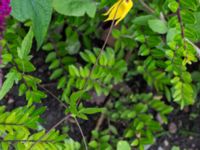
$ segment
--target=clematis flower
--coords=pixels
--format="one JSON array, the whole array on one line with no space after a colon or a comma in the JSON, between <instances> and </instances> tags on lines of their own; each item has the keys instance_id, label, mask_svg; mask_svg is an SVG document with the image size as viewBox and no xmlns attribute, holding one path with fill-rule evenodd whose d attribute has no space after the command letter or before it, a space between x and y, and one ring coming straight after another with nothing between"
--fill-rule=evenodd
<instances>
[{"instance_id":1,"label":"clematis flower","mask_svg":"<svg viewBox=\"0 0 200 150\"><path fill-rule=\"evenodd\" d=\"M0 0L0 40L2 37L2 33L4 29L5 23L5 18L10 14L11 10L10 4L10 0Z\"/></svg>"},{"instance_id":2,"label":"clematis flower","mask_svg":"<svg viewBox=\"0 0 200 150\"><path fill-rule=\"evenodd\" d=\"M108 17L105 21L113 20L117 20L116 21L115 25L117 25L121 20L125 18L125 17L133 6L133 4L132 0L119 0L103 15L108 15Z\"/></svg>"}]
</instances>

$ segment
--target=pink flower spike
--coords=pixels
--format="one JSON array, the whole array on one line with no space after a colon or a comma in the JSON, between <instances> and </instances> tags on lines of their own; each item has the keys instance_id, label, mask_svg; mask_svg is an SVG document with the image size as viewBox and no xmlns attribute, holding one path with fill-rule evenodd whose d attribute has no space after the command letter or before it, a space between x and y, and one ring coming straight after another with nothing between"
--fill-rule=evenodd
<instances>
[{"instance_id":1,"label":"pink flower spike","mask_svg":"<svg viewBox=\"0 0 200 150\"><path fill-rule=\"evenodd\" d=\"M10 15L11 11L10 2L10 0L0 0L0 40L2 37L2 33L4 30L5 25L5 21L6 17Z\"/></svg>"}]
</instances>

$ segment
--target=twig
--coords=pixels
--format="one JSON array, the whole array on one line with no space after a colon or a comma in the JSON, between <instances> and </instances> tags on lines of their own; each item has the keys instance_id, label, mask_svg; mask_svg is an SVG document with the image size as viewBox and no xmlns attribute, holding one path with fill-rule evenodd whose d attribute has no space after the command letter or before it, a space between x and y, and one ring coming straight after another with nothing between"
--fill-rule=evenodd
<instances>
[{"instance_id":1,"label":"twig","mask_svg":"<svg viewBox=\"0 0 200 150\"><path fill-rule=\"evenodd\" d=\"M96 125L95 130L97 130L98 131L103 123L105 119L105 115L102 111L101 115L98 120ZM106 102L105 107L111 102L111 98L108 98L110 99Z\"/></svg>"},{"instance_id":2,"label":"twig","mask_svg":"<svg viewBox=\"0 0 200 150\"><path fill-rule=\"evenodd\" d=\"M70 119L68 118L72 116L70 115L66 115L66 116L54 125L42 136L39 138L39 140L38 140L34 143L32 144L28 150L32 150L34 146L40 142L41 141L42 141L43 138L47 135L54 129L57 127L66 120Z\"/></svg>"},{"instance_id":3,"label":"twig","mask_svg":"<svg viewBox=\"0 0 200 150\"><path fill-rule=\"evenodd\" d=\"M150 13L155 13L155 11L146 4L143 0L139 0L140 4Z\"/></svg>"},{"instance_id":4,"label":"twig","mask_svg":"<svg viewBox=\"0 0 200 150\"><path fill-rule=\"evenodd\" d=\"M80 132L83 139L84 144L85 146L85 150L88 150L88 148L86 140L82 129L77 119L76 118L75 116L74 118L76 123L78 127Z\"/></svg>"},{"instance_id":5,"label":"twig","mask_svg":"<svg viewBox=\"0 0 200 150\"><path fill-rule=\"evenodd\" d=\"M105 114L103 113L101 113L101 115L98 120L96 125L95 130L97 130L97 132L100 128L105 119Z\"/></svg>"},{"instance_id":6,"label":"twig","mask_svg":"<svg viewBox=\"0 0 200 150\"><path fill-rule=\"evenodd\" d=\"M57 84L56 82L51 82L53 83L46 83L40 84L41 86L46 87L58 85Z\"/></svg>"},{"instance_id":7,"label":"twig","mask_svg":"<svg viewBox=\"0 0 200 150\"><path fill-rule=\"evenodd\" d=\"M181 35L184 42L184 49L186 49L185 35L183 21L182 23L181 11L180 4L180 0L177 0L179 5L179 6L177 10L177 15L180 26L181 30Z\"/></svg>"},{"instance_id":8,"label":"twig","mask_svg":"<svg viewBox=\"0 0 200 150\"><path fill-rule=\"evenodd\" d=\"M37 85L44 90L55 99L65 108L67 109L68 108L66 104L62 102L59 98L50 91L43 86L39 84Z\"/></svg>"},{"instance_id":9,"label":"twig","mask_svg":"<svg viewBox=\"0 0 200 150\"><path fill-rule=\"evenodd\" d=\"M182 38L184 38L185 37L184 28L181 15L180 4L180 0L178 0L179 6L177 10L177 14L179 23L180 23L181 31Z\"/></svg>"},{"instance_id":10,"label":"twig","mask_svg":"<svg viewBox=\"0 0 200 150\"><path fill-rule=\"evenodd\" d=\"M160 19L165 22L166 22L165 17L163 13L164 12L160 12Z\"/></svg>"}]
</instances>

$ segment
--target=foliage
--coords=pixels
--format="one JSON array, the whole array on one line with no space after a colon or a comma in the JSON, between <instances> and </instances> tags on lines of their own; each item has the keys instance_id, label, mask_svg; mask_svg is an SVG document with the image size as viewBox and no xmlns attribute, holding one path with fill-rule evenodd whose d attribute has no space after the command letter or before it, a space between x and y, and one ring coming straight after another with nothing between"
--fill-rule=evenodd
<instances>
[{"instance_id":1,"label":"foliage","mask_svg":"<svg viewBox=\"0 0 200 150\"><path fill-rule=\"evenodd\" d=\"M60 136L58 131L53 130L47 135L45 135L45 130L37 131L38 124L40 119L40 114L44 112L45 108L43 107L37 110L33 107L24 107L18 108L9 112L5 112L5 107L1 106L0 110L1 110L0 128L1 134L1 147L3 150L7 150L13 147L17 150L28 149L32 146L33 141L37 141L39 142L35 144L34 149L63 149L69 147L69 145L61 142L65 139L65 136L61 135ZM31 130L29 129L33 129L36 130L36 133L31 134ZM42 141L38 141L42 136Z\"/></svg>"},{"instance_id":2,"label":"foliage","mask_svg":"<svg viewBox=\"0 0 200 150\"><path fill-rule=\"evenodd\" d=\"M17 88L19 97L26 100L26 105L9 111L4 106L0 106L0 139L1 149L6 150L10 148L20 150L27 149L59 149L74 150L83 149L85 143L90 149L113 150L111 149L126 150L134 148L142 150L148 145L152 145L164 130L163 126L168 123L169 116L173 109L181 111L187 106L196 104L196 98L200 90L198 57L200 56L200 50L196 44L200 39L199 33L200 11L200 2L196 0L185 1L167 0L158 0L144 1L146 5L140 1L134 1L134 6L124 20L117 26L111 26L111 35L108 39L104 36L110 33L105 26L111 22L103 23L105 18L102 14L106 11L107 7L112 5L116 1L72 0L22 0L11 0L12 17L8 18L7 28L1 41L3 50L2 55L3 67L6 73L3 84L0 90L0 98L4 103L11 91ZM50 99L52 95L64 106L63 113L65 118L58 125L71 119L77 123L82 136L83 143L74 141L63 131L56 130L56 125L48 131L43 125L41 114L45 112L44 103L46 97ZM99 125L100 119L100 128L88 129L91 133L80 129L78 120L91 120ZM44 76L39 73L41 69L34 60L40 56L46 67ZM52 82L56 84L53 92L46 90L42 83ZM106 97L102 103L94 99L98 96ZM82 134L87 134L86 140Z\"/></svg>"},{"instance_id":3,"label":"foliage","mask_svg":"<svg viewBox=\"0 0 200 150\"><path fill-rule=\"evenodd\" d=\"M108 115L113 123L119 121L124 123L127 124L127 128L124 131L123 137L130 140L131 145L135 147L139 146L141 150L145 147L142 146L152 144L154 141L154 135L162 131L162 124L167 124L168 121L167 116L173 109L172 107L167 105L163 102L161 101L159 96L153 96L150 92L149 94L141 93L142 94L129 95L125 97L123 96L118 100L110 111L108 111ZM153 111L155 115L153 115L149 112Z\"/></svg>"}]
</instances>

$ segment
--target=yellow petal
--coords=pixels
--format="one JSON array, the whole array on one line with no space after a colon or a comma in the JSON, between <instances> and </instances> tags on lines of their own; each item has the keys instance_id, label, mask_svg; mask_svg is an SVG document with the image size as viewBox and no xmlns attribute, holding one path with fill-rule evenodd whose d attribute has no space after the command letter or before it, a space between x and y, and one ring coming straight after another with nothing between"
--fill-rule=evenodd
<instances>
[{"instance_id":1,"label":"yellow petal","mask_svg":"<svg viewBox=\"0 0 200 150\"><path fill-rule=\"evenodd\" d=\"M119 1L117 2L105 13L102 15L109 15L109 14L114 8L118 7L119 4L121 0L117 0Z\"/></svg>"},{"instance_id":2,"label":"yellow petal","mask_svg":"<svg viewBox=\"0 0 200 150\"><path fill-rule=\"evenodd\" d=\"M103 15L108 15L108 17L105 21L113 20L117 20L118 21L114 24L117 25L122 19L126 18L125 17L133 6L133 4L132 0L119 0Z\"/></svg>"}]
</instances>

